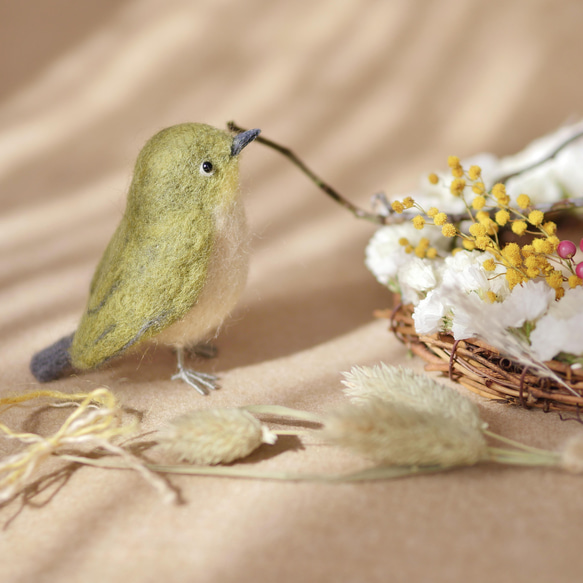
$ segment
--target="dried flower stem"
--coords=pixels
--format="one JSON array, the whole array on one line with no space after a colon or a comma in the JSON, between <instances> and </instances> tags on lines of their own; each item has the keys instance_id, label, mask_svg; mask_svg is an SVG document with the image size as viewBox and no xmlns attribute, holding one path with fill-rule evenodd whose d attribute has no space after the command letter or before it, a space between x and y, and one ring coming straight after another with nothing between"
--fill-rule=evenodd
<instances>
[{"instance_id":1,"label":"dried flower stem","mask_svg":"<svg viewBox=\"0 0 583 583\"><path fill-rule=\"evenodd\" d=\"M317 474L286 472L273 472L230 467L200 467L152 465L149 469L166 473L172 473L192 475L212 475L224 477L234 477L286 481L348 482L381 480L382 479L393 479L428 473L435 473L444 471L443 466L427 466L423 467L411 466L391 466L367 468L361 471L342 474Z\"/></svg>"},{"instance_id":2,"label":"dried flower stem","mask_svg":"<svg viewBox=\"0 0 583 583\"><path fill-rule=\"evenodd\" d=\"M536 454L549 454L548 450L532 447L495 433L488 430L484 428L483 433L492 438L512 446L516 448Z\"/></svg>"},{"instance_id":3,"label":"dried flower stem","mask_svg":"<svg viewBox=\"0 0 583 583\"><path fill-rule=\"evenodd\" d=\"M561 455L551 451L529 446L485 429L484 428L483 433L492 438L512 446L517 449L500 448L489 446L488 451L491 461L503 464L516 465L539 466L558 466L561 462Z\"/></svg>"},{"instance_id":4,"label":"dried flower stem","mask_svg":"<svg viewBox=\"0 0 583 583\"><path fill-rule=\"evenodd\" d=\"M252 469L247 467L145 464L149 471L170 474L268 480L273 481L298 481L338 483L348 482L371 481L402 478L417 475L438 473L457 468L438 466L378 466L359 471L342 474L327 474L273 471ZM549 451L547 456L536 456L508 450L495 448L488 448L490 454L488 461L505 465L533 467L557 467L561 465L561 456ZM99 459L62 454L61 458L69 461L91 466L112 469L133 469L131 465L121 458L104 457Z\"/></svg>"},{"instance_id":5,"label":"dried flower stem","mask_svg":"<svg viewBox=\"0 0 583 583\"><path fill-rule=\"evenodd\" d=\"M423 467L409 466L373 467L361 471L342 474L316 474L257 470L246 468L226 466L201 466L179 465L146 464L148 469L155 472L186 475L244 478L278 481L309 481L334 482L372 481L376 480L398 478L422 474L435 473L444 471L443 466L427 466ZM96 467L111 469L132 469L123 459L110 457L94 458L64 454L58 456L68 461Z\"/></svg>"},{"instance_id":6,"label":"dried flower stem","mask_svg":"<svg viewBox=\"0 0 583 583\"><path fill-rule=\"evenodd\" d=\"M310 433L310 431L306 430L295 430L289 429L291 430L272 429L271 432L279 436L289 436L289 435L293 436L304 435Z\"/></svg>"},{"instance_id":7,"label":"dried flower stem","mask_svg":"<svg viewBox=\"0 0 583 583\"><path fill-rule=\"evenodd\" d=\"M305 411L277 405L250 405L241 408L251 413L259 414L272 415L283 417L290 417L296 419L318 423L323 423L323 418L316 414Z\"/></svg>"},{"instance_id":8,"label":"dried flower stem","mask_svg":"<svg viewBox=\"0 0 583 583\"><path fill-rule=\"evenodd\" d=\"M551 467L558 466L561 460L561 455L549 451L544 454L536 454L519 451L510 450L502 448L489 447L488 452L490 456L490 461L502 464L541 467L547 466Z\"/></svg>"}]
</instances>

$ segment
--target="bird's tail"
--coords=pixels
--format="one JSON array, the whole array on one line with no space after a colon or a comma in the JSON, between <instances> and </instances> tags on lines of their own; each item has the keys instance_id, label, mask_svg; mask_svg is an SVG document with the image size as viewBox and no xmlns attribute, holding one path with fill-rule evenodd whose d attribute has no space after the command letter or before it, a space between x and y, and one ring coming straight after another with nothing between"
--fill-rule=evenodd
<instances>
[{"instance_id":1,"label":"bird's tail","mask_svg":"<svg viewBox=\"0 0 583 583\"><path fill-rule=\"evenodd\" d=\"M62 338L53 344L35 354L32 358L30 364L30 369L32 373L39 382L49 382L60 378L73 371L70 356L68 351L73 339L74 333Z\"/></svg>"}]
</instances>

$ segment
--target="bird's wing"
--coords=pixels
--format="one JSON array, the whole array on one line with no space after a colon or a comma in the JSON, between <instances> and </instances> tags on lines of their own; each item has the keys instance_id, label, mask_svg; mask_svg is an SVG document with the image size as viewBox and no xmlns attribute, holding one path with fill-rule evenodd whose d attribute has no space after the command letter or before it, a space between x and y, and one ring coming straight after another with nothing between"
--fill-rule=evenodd
<instances>
[{"instance_id":1,"label":"bird's wing","mask_svg":"<svg viewBox=\"0 0 583 583\"><path fill-rule=\"evenodd\" d=\"M184 316L196 302L205 282L212 246L212 232L199 230L191 233L182 233L181 237L133 236L122 222L108 246L92 280L88 305L75 334L70 350L73 367L83 370L91 369L122 353L131 346L153 336Z\"/></svg>"}]
</instances>

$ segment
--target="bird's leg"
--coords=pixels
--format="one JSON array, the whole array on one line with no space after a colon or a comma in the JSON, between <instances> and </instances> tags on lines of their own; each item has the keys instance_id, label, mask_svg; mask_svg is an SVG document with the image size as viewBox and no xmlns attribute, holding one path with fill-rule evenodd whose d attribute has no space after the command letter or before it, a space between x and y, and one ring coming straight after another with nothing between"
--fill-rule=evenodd
<instances>
[{"instance_id":1,"label":"bird's leg","mask_svg":"<svg viewBox=\"0 0 583 583\"><path fill-rule=\"evenodd\" d=\"M201 343L185 347L185 351L188 356L198 356L207 359L211 359L216 357L218 352L218 348L210 342L201 342Z\"/></svg>"},{"instance_id":2,"label":"bird's leg","mask_svg":"<svg viewBox=\"0 0 583 583\"><path fill-rule=\"evenodd\" d=\"M195 371L185 368L184 363L184 347L176 347L178 372L171 377L172 380L181 380L196 390L203 395L207 395L209 391L217 388L217 377L213 375Z\"/></svg>"}]
</instances>

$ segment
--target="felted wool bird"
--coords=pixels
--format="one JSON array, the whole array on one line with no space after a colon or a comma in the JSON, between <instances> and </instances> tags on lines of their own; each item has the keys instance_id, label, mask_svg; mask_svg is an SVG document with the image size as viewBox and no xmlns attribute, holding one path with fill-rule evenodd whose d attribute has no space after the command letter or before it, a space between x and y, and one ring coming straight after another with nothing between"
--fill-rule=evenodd
<instances>
[{"instance_id":1,"label":"felted wool bird","mask_svg":"<svg viewBox=\"0 0 583 583\"><path fill-rule=\"evenodd\" d=\"M246 281L248 266L247 244L248 232L243 206L239 196L238 157L243 148L257 137L261 130L248 130L235 136L205 124L185 123L162 130L149 140L139 154L128 194L125 212L98 266L91 282L87 307L75 332L34 355L30 364L31 373L41 382L55 380L72 372L96 369L117 356L139 348L149 341L172 346L177 351L178 371L172 378L181 379L204 395L216 386L216 377L184 368L184 351L209 337L220 325L235 305Z\"/></svg>"}]
</instances>

